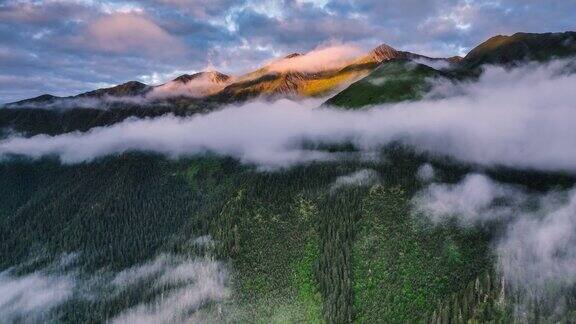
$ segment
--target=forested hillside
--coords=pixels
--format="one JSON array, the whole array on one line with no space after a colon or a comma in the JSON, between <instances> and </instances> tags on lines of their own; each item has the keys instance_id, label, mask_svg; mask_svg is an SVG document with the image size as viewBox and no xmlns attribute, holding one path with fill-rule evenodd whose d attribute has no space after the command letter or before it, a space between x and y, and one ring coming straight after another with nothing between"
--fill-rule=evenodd
<instances>
[{"instance_id":1,"label":"forested hillside","mask_svg":"<svg viewBox=\"0 0 576 324\"><path fill-rule=\"evenodd\" d=\"M218 155L206 148L201 154L158 154L163 150L129 150L66 163L57 150L41 157L0 153L0 288L12 297L0 322L123 323L127 322L320 323L440 323L575 322L576 316L575 286L568 283L544 282L544 295L524 293L502 269L500 246L512 220L494 215L532 216L542 220L561 198L553 195L568 192L576 183L573 172L473 163L411 147L407 142L393 141L367 154L351 139L341 145L308 144L302 135L289 144L311 152L332 153L331 158L306 160L275 167L247 162L242 154ZM509 47L533 50L535 37L524 34L488 41L459 62L435 68L406 55L384 61L366 77L355 82L316 109L388 109L384 104L424 100L436 84L469 84L478 79L476 69L487 64L510 64L530 57L524 53L500 54ZM46 139L59 134L78 135L130 119L153 118L169 114L188 118L222 110L224 101L184 100L181 104L150 106L116 104L110 107L0 108L0 145L12 137ZM543 47L563 46L563 35L551 34ZM46 298L33 305L32 286ZM464 186L470 179L478 181L479 191ZM534 55L537 60L546 60L538 46ZM552 53L567 56L565 48ZM555 254L561 260L564 249ZM436 217L437 209L446 214Z\"/></svg>"},{"instance_id":2,"label":"forested hillside","mask_svg":"<svg viewBox=\"0 0 576 324\"><path fill-rule=\"evenodd\" d=\"M387 319L416 319L431 310L435 302L457 291L460 283L473 280L487 265L486 248L470 242L485 242L481 234L470 233L454 240L426 228L414 229L414 238L409 240L401 224L419 224L418 220L409 218L407 195L418 187L418 180L411 176L419 166L419 158L399 152L397 163L390 165L367 164L314 165L283 172L261 173L228 159L212 158L172 161L156 156L130 154L85 165L63 166L50 159L36 162L18 161L3 163L1 171L2 205L2 268L31 262L18 272L24 273L40 269L67 253L78 253L75 264L86 277L103 270L118 271L142 263L161 253L196 255L201 252L192 244L196 238L210 235L216 244L213 254L219 260L229 260L234 270L232 300L226 303L223 319L249 321L257 319L349 321L355 318L368 320L374 311L382 317L381 306L392 310ZM80 299L61 306L67 320L102 320L114 316L121 310L141 301L141 297L128 294L94 301ZM330 192L330 185L337 177L364 168L374 169L387 183L364 188L343 188ZM370 282L376 280L390 291L409 277L398 274L403 267L413 279L410 290L393 293L393 300L369 297L377 293ZM395 277L374 278L366 274L369 258L376 262L371 270L380 277L388 259L395 259ZM435 246L456 249L476 262L450 263L449 256ZM462 280L444 279L433 284L436 290L431 290L429 280L447 272L461 271ZM377 231L386 231L384 238L403 245L396 247L373 239L382 235ZM431 265L418 253L434 253L439 260ZM392 233L402 236L401 240L392 239ZM421 243L423 251L412 250ZM384 222L380 228L373 222ZM395 227L386 229L386 222Z\"/></svg>"},{"instance_id":3,"label":"forested hillside","mask_svg":"<svg viewBox=\"0 0 576 324\"><path fill-rule=\"evenodd\" d=\"M229 159L212 157L171 161L159 156L128 154L88 164L65 166L54 160L6 162L2 164L0 181L2 214L2 265L4 269L23 264L18 270L21 275L42 269L66 254L76 254L74 265L83 277L97 277L102 271L115 272L140 264L162 253L198 257L207 254L230 265L234 272L231 278L232 297L219 306L219 317L225 321L317 321L340 322L407 321L422 320L439 313L435 306L445 303L472 283L492 272L489 245L491 233L485 230L464 230L456 225L432 226L424 218L412 217L410 196L423 185L416 175L425 158L398 148L389 148L389 164L361 163L315 164L278 172L260 172ZM143 301L141 295L130 293L107 295L105 290L98 299L73 299L56 309L63 321L99 321L115 317L122 311ZM380 180L367 186L353 187L333 187L337 178L366 168L377 174ZM440 163L434 165L445 180L455 182L467 171ZM496 318L503 311L492 304L488 310L469 312L482 321ZM214 245L207 250L194 242L203 237L210 237ZM522 174L518 179L539 181L538 175ZM146 299L152 300L164 292L152 290ZM466 300L466 307L476 307L474 301Z\"/></svg>"}]
</instances>

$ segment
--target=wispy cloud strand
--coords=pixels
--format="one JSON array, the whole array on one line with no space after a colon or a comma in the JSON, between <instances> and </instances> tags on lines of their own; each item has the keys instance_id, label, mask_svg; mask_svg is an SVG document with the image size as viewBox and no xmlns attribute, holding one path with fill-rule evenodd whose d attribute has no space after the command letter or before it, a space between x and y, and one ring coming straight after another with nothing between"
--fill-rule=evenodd
<instances>
[{"instance_id":1,"label":"wispy cloud strand","mask_svg":"<svg viewBox=\"0 0 576 324\"><path fill-rule=\"evenodd\" d=\"M512 167L576 172L576 147L573 142L576 132L573 122L576 118L576 95L572 88L576 81L576 76L563 74L567 67L566 62L555 62L541 67L529 66L511 71L495 68L489 69L479 82L457 86L438 85L436 92L445 95L446 99L387 105L361 111L345 111L328 108L311 109L316 103L298 103L284 100L273 103L253 102L240 107L231 107L208 114L187 118L164 116L156 119L130 120L107 127L93 129L85 133L71 133L55 136L40 135L28 138L14 136L0 142L0 155L21 154L35 158L55 154L66 163L75 163L134 150L151 151L175 157L211 152L232 156L246 162L266 166L284 166L313 160L334 158L327 152L305 150L300 144L306 142L333 144L352 143L362 151L374 151L392 142L399 141L423 152L449 156L462 161L489 166L500 165Z\"/></svg>"}]
</instances>

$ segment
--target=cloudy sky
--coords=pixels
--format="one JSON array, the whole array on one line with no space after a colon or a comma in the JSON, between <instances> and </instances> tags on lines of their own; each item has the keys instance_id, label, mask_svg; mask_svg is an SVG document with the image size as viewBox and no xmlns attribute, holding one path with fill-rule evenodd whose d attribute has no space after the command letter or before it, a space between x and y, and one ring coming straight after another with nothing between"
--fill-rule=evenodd
<instances>
[{"instance_id":1,"label":"cloudy sky","mask_svg":"<svg viewBox=\"0 0 576 324\"><path fill-rule=\"evenodd\" d=\"M576 1L570 0L278 0L143 0L139 1L109 0L0 0L0 104L45 93L67 95L133 80L156 84L183 73L190 73L213 67L225 73L240 73L274 57L294 52L304 52L330 43L351 43L366 50L385 42L396 48L434 56L448 56L465 53L474 45L495 34L509 34L519 31L541 32L575 30Z\"/></svg>"}]
</instances>

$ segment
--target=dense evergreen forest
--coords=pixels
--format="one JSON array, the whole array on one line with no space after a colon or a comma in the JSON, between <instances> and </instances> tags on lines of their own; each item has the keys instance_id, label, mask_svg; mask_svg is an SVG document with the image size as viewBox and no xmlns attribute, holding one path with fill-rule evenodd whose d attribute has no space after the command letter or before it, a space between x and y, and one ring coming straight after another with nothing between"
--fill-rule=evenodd
<instances>
[{"instance_id":1,"label":"dense evergreen forest","mask_svg":"<svg viewBox=\"0 0 576 324\"><path fill-rule=\"evenodd\" d=\"M218 309L205 305L214 317L233 322L273 321L340 322L402 322L429 319L447 323L450 315L442 315L448 305L461 303L465 295L467 311L481 321L502 319L507 313L496 304L497 297L489 307L486 300L466 297L471 284L493 272L489 246L492 230L464 229L453 224L434 226L425 219L412 216L410 198L423 184L416 175L419 167L430 159L400 147L391 147L384 151L387 163L372 162L318 163L277 171L260 171L227 158L212 156L175 160L149 154L133 153L101 159L92 163L65 165L51 158L39 160L13 159L0 164L1 269L15 268L22 275L43 269L66 254L75 254L74 265L85 278L106 272L117 272L143 263L161 254L199 257L209 255L230 265L232 294ZM62 322L101 322L112 318L128 308L161 295L165 290L141 289L97 298L73 298L55 310ZM381 180L368 186L330 188L338 177L363 169L375 170ZM471 167L456 167L449 161L432 161L438 173L446 182L457 182ZM541 183L538 189L547 187L547 178L536 174L519 172L513 180L517 182ZM200 248L192 242L203 237L212 237L214 247ZM495 177L511 173L487 170ZM565 177L566 184L574 182Z\"/></svg>"}]
</instances>

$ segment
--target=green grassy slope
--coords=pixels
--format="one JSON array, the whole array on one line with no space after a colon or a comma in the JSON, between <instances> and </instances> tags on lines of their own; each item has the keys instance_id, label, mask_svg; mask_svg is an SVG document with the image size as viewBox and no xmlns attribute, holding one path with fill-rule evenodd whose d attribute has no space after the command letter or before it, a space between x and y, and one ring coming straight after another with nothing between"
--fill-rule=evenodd
<instances>
[{"instance_id":1,"label":"green grassy slope","mask_svg":"<svg viewBox=\"0 0 576 324\"><path fill-rule=\"evenodd\" d=\"M370 74L366 77L354 83L327 101L326 105L355 109L380 104L421 99L424 94L429 91L432 85L432 79L437 78L448 78L448 75L432 68L428 66L404 60L392 60L384 63Z\"/></svg>"},{"instance_id":2,"label":"green grassy slope","mask_svg":"<svg viewBox=\"0 0 576 324\"><path fill-rule=\"evenodd\" d=\"M471 51L460 61L447 70L440 71L428 66L404 60L395 60L384 62L368 76L354 83L327 101L327 105L352 109L356 109L373 105L403 101L418 100L431 88L433 79L459 80L477 77L481 72L481 67L487 65L502 65L510 67L531 61L544 62L557 58L564 58L576 55L576 32L566 32L564 33L545 33L541 34L519 33L509 36L495 36L480 44Z\"/></svg>"}]
</instances>

